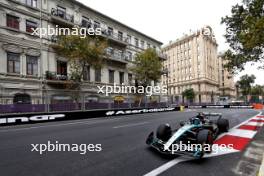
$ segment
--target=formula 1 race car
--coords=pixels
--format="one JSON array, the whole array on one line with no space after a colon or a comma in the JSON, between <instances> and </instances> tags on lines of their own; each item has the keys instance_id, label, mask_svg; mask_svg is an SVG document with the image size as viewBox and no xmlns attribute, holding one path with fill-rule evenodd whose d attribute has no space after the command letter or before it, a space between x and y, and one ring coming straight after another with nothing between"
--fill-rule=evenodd
<instances>
[{"instance_id":1,"label":"formula 1 race car","mask_svg":"<svg viewBox=\"0 0 264 176\"><path fill-rule=\"evenodd\" d=\"M220 134L229 130L229 123L228 119L222 118L222 113L204 113L199 113L194 117L190 118L187 122L180 122L180 128L172 130L169 124L163 124L158 127L155 136L152 131L147 138L146 142L147 144L161 153L166 154L186 155L195 157L196 158L202 158L205 153L210 153L212 150L212 146L214 141ZM211 119L212 117L216 117L216 119Z\"/></svg>"}]
</instances>

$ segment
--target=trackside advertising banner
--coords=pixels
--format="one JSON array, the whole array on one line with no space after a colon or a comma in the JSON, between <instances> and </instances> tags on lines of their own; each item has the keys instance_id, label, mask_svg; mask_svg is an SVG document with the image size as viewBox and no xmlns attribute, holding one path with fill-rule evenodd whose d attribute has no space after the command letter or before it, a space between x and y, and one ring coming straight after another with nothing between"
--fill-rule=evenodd
<instances>
[{"instance_id":1,"label":"trackside advertising banner","mask_svg":"<svg viewBox=\"0 0 264 176\"><path fill-rule=\"evenodd\" d=\"M8 115L4 115L0 116L0 125L11 125L16 124L33 123L37 123L51 121L67 120L82 119L92 118L99 117L106 117L122 115L128 115L144 113L164 112L169 111L179 111L181 107L175 107L171 108L165 108L135 109L124 109L104 110L84 111L65 112L59 113L55 113L29 114L24 114Z\"/></svg>"},{"instance_id":2,"label":"trackside advertising banner","mask_svg":"<svg viewBox=\"0 0 264 176\"><path fill-rule=\"evenodd\" d=\"M243 106L227 105L195 105L191 106L185 106L185 108L193 109L206 108L213 108L211 109L220 108L242 108L242 109L244 108L249 109L253 108L253 106L249 106L247 105Z\"/></svg>"}]
</instances>

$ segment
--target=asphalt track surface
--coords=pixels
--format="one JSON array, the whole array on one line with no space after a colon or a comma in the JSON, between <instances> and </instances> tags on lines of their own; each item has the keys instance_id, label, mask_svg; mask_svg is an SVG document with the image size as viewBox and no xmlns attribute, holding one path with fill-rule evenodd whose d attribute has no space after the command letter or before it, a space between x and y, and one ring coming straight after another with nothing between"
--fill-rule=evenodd
<instances>
[{"instance_id":1,"label":"asphalt track surface","mask_svg":"<svg viewBox=\"0 0 264 176\"><path fill-rule=\"evenodd\" d=\"M79 175L88 176L92 175L101 176L124 176L129 175L134 176L147 174L176 158L163 156L148 148L145 142L146 138L151 131L155 131L159 124L164 123L170 123L172 127L178 127L180 121L186 120L196 114L195 110L185 112L173 112L153 113L122 116L109 118L101 118L82 120L51 122L4 127L0 127L0 176L43 176L52 175L61 176L72 176ZM169 168L159 175L182 175L189 176L194 175L198 176L211 175L217 176L224 175L235 175L232 171L237 163L241 153L235 153L197 160L192 160L179 163ZM88 152L84 155L79 154L79 152L48 152L41 155L37 152L31 152L32 147L31 144L47 144L47 141L69 144L102 144L102 151L98 152ZM260 113L254 110L244 109L219 109L210 111L223 113L223 117L228 118L230 122L230 127L233 127L253 116Z\"/></svg>"}]
</instances>

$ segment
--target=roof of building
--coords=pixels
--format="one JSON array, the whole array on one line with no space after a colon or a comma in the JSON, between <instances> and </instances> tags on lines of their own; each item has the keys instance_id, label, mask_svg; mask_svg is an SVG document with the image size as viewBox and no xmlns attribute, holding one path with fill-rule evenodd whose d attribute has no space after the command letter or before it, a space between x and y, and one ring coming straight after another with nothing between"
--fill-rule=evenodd
<instances>
[{"instance_id":1,"label":"roof of building","mask_svg":"<svg viewBox=\"0 0 264 176\"><path fill-rule=\"evenodd\" d=\"M116 23L133 31L140 34L141 35L154 41L161 45L163 44L163 43L143 33L131 27L127 26L127 25L116 20L96 10L76 0L73 0L73 2L81 6L82 7L94 12L106 18L107 18Z\"/></svg>"}]
</instances>

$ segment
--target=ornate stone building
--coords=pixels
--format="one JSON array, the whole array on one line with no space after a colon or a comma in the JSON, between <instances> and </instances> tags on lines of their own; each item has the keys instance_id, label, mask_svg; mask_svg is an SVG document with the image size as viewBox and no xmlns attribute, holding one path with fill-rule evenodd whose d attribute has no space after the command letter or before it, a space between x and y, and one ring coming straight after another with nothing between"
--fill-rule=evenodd
<instances>
[{"instance_id":1,"label":"ornate stone building","mask_svg":"<svg viewBox=\"0 0 264 176\"><path fill-rule=\"evenodd\" d=\"M168 84L170 97L172 102L176 103L180 103L184 101L182 96L182 92L188 88L192 88L195 92L195 97L192 103L214 103L218 101L220 95L222 95L219 88L220 86L222 89L222 73L228 75L226 71L222 72L222 67L223 63L221 59L217 55L217 44L211 27L207 26L202 29L185 36L173 42L171 42L163 48L164 53L168 56L168 59L164 61L164 68L168 70L168 76L163 76L162 84ZM228 81L225 78L224 82Z\"/></svg>"},{"instance_id":2,"label":"ornate stone building","mask_svg":"<svg viewBox=\"0 0 264 176\"><path fill-rule=\"evenodd\" d=\"M110 56L106 65L100 71L88 66L86 69L86 74L82 84L82 96L85 101L104 101L105 96L97 94L97 85L104 85L116 83L130 84L133 80L133 76L128 69L132 66L132 61L136 53L140 52L147 48L151 47L159 51L162 43L122 23L95 10L90 8L79 2L74 0L1 0L0 5L0 89L0 104L25 103L39 104L44 103L73 101L72 92L65 90L64 87L70 74L69 65L66 58L59 57L52 49L49 44L56 42L55 37L46 35L42 38L32 35L32 28L46 28L49 26L56 28L56 25L63 27L71 27L75 25L88 28L93 27L100 27L103 32L102 36L107 38L110 43L110 45L107 51ZM164 55L160 55L162 59Z\"/></svg>"}]
</instances>

